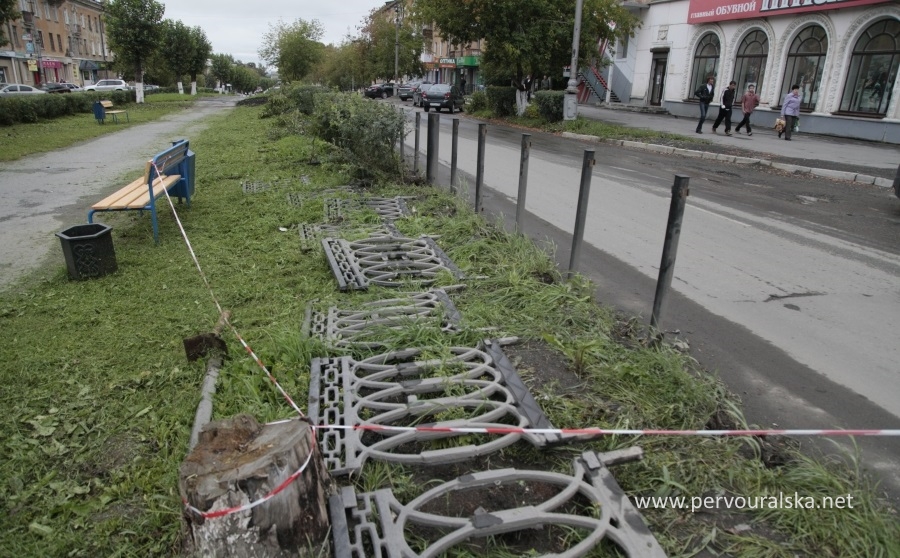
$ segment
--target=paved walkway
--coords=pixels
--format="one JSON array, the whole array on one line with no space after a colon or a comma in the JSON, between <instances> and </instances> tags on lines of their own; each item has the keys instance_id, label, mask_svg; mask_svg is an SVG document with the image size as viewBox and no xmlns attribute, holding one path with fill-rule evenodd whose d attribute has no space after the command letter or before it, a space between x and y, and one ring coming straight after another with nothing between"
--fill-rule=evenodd
<instances>
[{"instance_id":1,"label":"paved walkway","mask_svg":"<svg viewBox=\"0 0 900 558\"><path fill-rule=\"evenodd\" d=\"M697 119L667 115L649 114L584 105L578 105L579 114L585 117L623 126L648 129L701 138L714 144L728 146L754 151L761 157L780 157L807 161L808 166L813 167L815 160L821 163L820 169L834 168L837 162L842 168L847 165L896 171L900 162L900 145L883 144L850 139L800 133L794 134L790 142L779 140L771 127L753 127L753 137L735 133L731 137L723 135L724 126L720 127L719 134L712 134L711 129L716 110L711 108L713 118L706 121L702 135L695 135ZM693 149L703 151L702 143Z\"/></svg>"}]
</instances>

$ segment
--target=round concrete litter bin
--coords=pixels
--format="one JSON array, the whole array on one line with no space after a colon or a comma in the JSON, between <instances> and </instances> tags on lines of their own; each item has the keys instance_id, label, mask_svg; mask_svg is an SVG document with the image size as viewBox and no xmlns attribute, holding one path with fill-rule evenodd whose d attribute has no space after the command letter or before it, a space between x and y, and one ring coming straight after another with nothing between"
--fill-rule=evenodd
<instances>
[{"instance_id":1,"label":"round concrete litter bin","mask_svg":"<svg viewBox=\"0 0 900 558\"><path fill-rule=\"evenodd\" d=\"M73 226L56 234L60 239L69 277L75 280L81 280L100 277L117 270L117 264L111 235L112 227L99 223L94 223Z\"/></svg>"}]
</instances>

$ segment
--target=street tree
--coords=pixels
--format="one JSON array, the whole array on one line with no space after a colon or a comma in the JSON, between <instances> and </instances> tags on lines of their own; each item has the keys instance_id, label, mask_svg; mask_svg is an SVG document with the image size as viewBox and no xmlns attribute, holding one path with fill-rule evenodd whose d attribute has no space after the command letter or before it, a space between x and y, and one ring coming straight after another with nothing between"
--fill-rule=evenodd
<instances>
[{"instance_id":1,"label":"street tree","mask_svg":"<svg viewBox=\"0 0 900 558\"><path fill-rule=\"evenodd\" d=\"M201 26L190 27L190 43L187 70L191 79L191 95L197 95L197 76L206 70L207 63L212 52L212 46Z\"/></svg>"},{"instance_id":2,"label":"street tree","mask_svg":"<svg viewBox=\"0 0 900 558\"><path fill-rule=\"evenodd\" d=\"M482 68L486 82L496 84L521 83L525 74L560 76L562 68L570 63L575 12L572 0L532 0L528 2L513 0L418 0L414 5L414 16L420 23L435 24L452 45L463 45L483 39ZM638 19L627 11L618 0L584 0L579 50L580 58L579 67L598 56L598 44L607 39L611 45L616 39L632 36L639 23Z\"/></svg>"},{"instance_id":3,"label":"street tree","mask_svg":"<svg viewBox=\"0 0 900 558\"><path fill-rule=\"evenodd\" d=\"M5 32L7 26L7 22L15 20L22 16L16 8L17 0L0 0L0 46L4 45L12 39L10 37L6 37Z\"/></svg>"},{"instance_id":4,"label":"street tree","mask_svg":"<svg viewBox=\"0 0 900 558\"><path fill-rule=\"evenodd\" d=\"M228 54L218 53L211 56L211 63L210 72L214 78L219 82L220 91L224 92L225 87L230 83L233 74L234 60L232 56Z\"/></svg>"},{"instance_id":5,"label":"street tree","mask_svg":"<svg viewBox=\"0 0 900 558\"><path fill-rule=\"evenodd\" d=\"M294 23L286 24L281 20L276 24L270 24L269 31L263 35L263 45L258 52L261 59L271 66L277 67L280 77L287 81L300 80L306 77L321 60L324 54L324 45L319 41L324 33L321 23L317 20L306 21L298 18Z\"/></svg>"},{"instance_id":6,"label":"street tree","mask_svg":"<svg viewBox=\"0 0 900 558\"><path fill-rule=\"evenodd\" d=\"M392 10L388 12L391 17L386 18L384 10L376 9L370 13L363 29L362 39L367 45L367 61L370 67L370 72L373 77L388 79L393 78L399 79L403 76L420 76L424 69L421 60L423 45L423 39L416 31L417 26L406 17L401 20L398 28L396 16Z\"/></svg>"},{"instance_id":7,"label":"street tree","mask_svg":"<svg viewBox=\"0 0 900 558\"><path fill-rule=\"evenodd\" d=\"M182 78L187 72L189 67L192 42L191 30L180 21L167 20L163 20L163 34L160 53L175 76L176 83L179 94L184 94Z\"/></svg>"},{"instance_id":8,"label":"street tree","mask_svg":"<svg viewBox=\"0 0 900 558\"><path fill-rule=\"evenodd\" d=\"M160 44L163 28L161 24L164 11L164 5L154 0L104 0L103 3L106 31L110 49L115 53L117 64L123 68L129 68L134 72L137 103L142 103L144 99L143 90L143 72L145 62L150 59Z\"/></svg>"}]
</instances>

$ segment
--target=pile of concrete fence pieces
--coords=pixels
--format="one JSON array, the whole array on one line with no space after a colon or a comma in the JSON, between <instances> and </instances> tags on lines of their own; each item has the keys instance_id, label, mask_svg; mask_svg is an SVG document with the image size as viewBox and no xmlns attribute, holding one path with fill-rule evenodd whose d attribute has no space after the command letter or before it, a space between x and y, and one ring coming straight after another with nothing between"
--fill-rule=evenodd
<instances>
[{"instance_id":1,"label":"pile of concrete fence pieces","mask_svg":"<svg viewBox=\"0 0 900 558\"><path fill-rule=\"evenodd\" d=\"M354 199L324 198L325 223L297 225L302 250L323 249L340 291L352 292L376 286L394 288L385 299L325 308L308 305L302 335L321 339L335 356L312 358L307 419L310 425L330 425L311 435L331 482L322 494L334 557L402 558L439 556L457 546L490 557L492 543L515 555L586 556L605 544L632 558L666 556L639 513L617 483L608 467L642 458L639 446L608 452L583 451L572 460L570 473L504 467L511 462L503 450L522 443L543 450L585 440L555 430L502 348L515 339L486 338L473 346L392 348L383 336L392 330L414 326L452 334L465 327L464 312L453 303L453 294L464 288L465 276L432 237L406 238L394 224L410 214L407 197L379 198L361 194ZM354 485L369 466L384 471L422 469L396 496L397 487L360 491ZM381 223L349 226L348 212L372 209L381 219ZM435 287L440 275L449 273L461 284L441 288ZM287 202L297 205L310 202L290 193ZM447 472L462 470L463 474L451 479ZM261 516L247 521L258 524L265 521Z\"/></svg>"}]
</instances>

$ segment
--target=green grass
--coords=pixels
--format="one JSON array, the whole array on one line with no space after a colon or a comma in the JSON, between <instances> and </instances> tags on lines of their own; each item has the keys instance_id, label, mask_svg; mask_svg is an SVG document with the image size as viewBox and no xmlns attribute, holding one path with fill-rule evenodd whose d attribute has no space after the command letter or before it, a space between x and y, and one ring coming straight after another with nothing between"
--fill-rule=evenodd
<instances>
[{"instance_id":1,"label":"green grass","mask_svg":"<svg viewBox=\"0 0 900 558\"><path fill-rule=\"evenodd\" d=\"M128 112L128 121L120 114L118 125L108 118L105 125L99 125L94 118L92 113L79 114L50 120L0 127L0 162L12 161L30 155L52 151L129 127L135 126L161 118L166 115L189 108L195 100L176 94L147 95L145 104L129 104L124 107Z\"/></svg>"},{"instance_id":2,"label":"green grass","mask_svg":"<svg viewBox=\"0 0 900 558\"><path fill-rule=\"evenodd\" d=\"M103 278L80 282L68 281L62 260L31 275L0 296L0 329L8 337L0 348L0 404L5 411L0 419L0 547L11 556L151 556L180 554L182 543L181 505L177 485L203 377L203 362L187 364L181 339L212 329L217 317L211 298L189 256L167 208L161 213L161 245L154 246L148 217L131 213L103 216L112 225L119 271ZM592 300L593 287L581 277L564 283L547 251L473 214L461 201L434 187L385 185L373 189L378 195L413 195L414 216L396 223L406 235L440 234L439 244L471 278L466 289L453 295L466 325L456 336L417 327L383 331L388 347L427 346L434 357L484 337L487 326L498 336L513 335L544 344L565 362L580 387L567 391L543 379L541 367L520 369L555 427L703 428L714 414L726 414L741 425L739 405L715 379L699 370L690 358L666 347L648 348L639 341L635 326ZM275 133L257 108L240 108L217 118L191 144L197 155L197 190L192 209L178 211L217 300L232 313L232 322L295 401L305 408L310 358L334 352L299 333L306 306L313 300L318 309L396 296L392 290L374 289L367 293L339 294L322 250L301 251L294 224L323 221L322 191L346 183L350 166L319 145L320 166L306 166L313 149L308 138ZM703 548L736 556L900 556L900 525L858 471L836 463L816 461L788 449L790 464L769 470L755 456L761 445L755 439L611 438L542 452L520 444L504 450L502 458L529 467L569 469L572 458L587 449L605 450L639 444L645 448L645 460L614 469L620 484L632 495L770 494L774 492L856 496L860 505L852 510L766 510L738 520L754 524L750 532L729 534L730 517L648 509L643 513L670 556L688 556ZM232 352L218 380L214 419L248 412L261 421L292 417L292 410L230 334L225 336ZM365 491L391 485L403 502L434 483L417 477L414 468L368 464L354 482ZM454 556L520 555L498 540L489 552L459 551ZM269 190L253 195L241 193L242 180L271 183ZM348 212L348 224L375 222L372 211ZM285 202L289 191L306 195L300 208ZM447 274L438 285L458 283Z\"/></svg>"}]
</instances>

